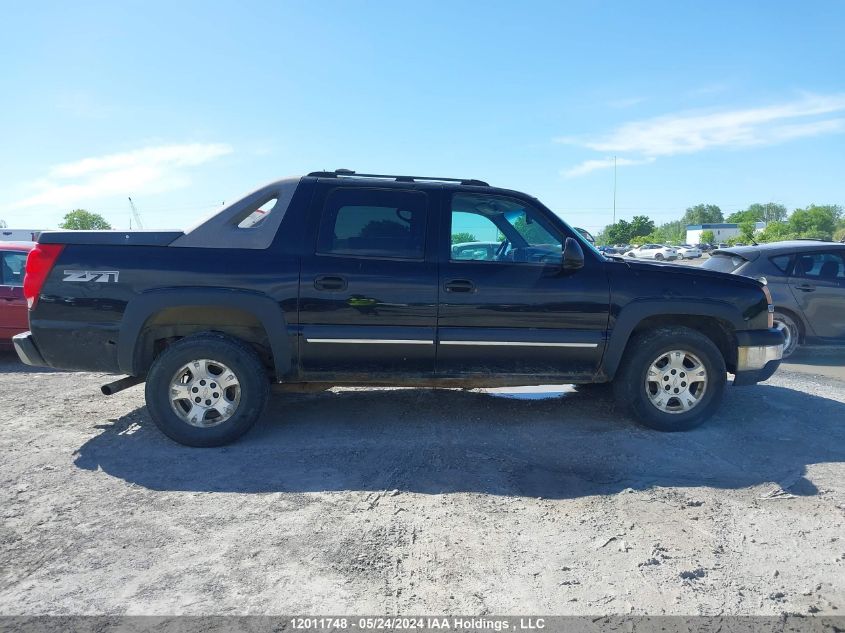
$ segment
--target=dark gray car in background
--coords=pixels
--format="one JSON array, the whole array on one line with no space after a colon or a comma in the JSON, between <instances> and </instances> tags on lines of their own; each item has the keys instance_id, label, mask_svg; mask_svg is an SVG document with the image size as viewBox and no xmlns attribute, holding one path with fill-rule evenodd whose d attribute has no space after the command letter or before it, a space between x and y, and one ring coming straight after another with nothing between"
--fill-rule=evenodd
<instances>
[{"instance_id":1,"label":"dark gray car in background","mask_svg":"<svg viewBox=\"0 0 845 633\"><path fill-rule=\"evenodd\" d=\"M785 336L784 357L790 356L801 343L845 345L845 244L812 240L794 240L753 246L731 247L715 250L702 267L717 271L728 272L765 280L772 294L775 307L774 322Z\"/></svg>"}]
</instances>

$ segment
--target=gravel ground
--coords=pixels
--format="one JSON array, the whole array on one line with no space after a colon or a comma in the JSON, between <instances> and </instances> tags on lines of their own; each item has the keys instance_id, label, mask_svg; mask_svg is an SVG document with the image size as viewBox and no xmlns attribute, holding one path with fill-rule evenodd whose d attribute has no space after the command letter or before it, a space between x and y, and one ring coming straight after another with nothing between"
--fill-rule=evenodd
<instances>
[{"instance_id":1,"label":"gravel ground","mask_svg":"<svg viewBox=\"0 0 845 633\"><path fill-rule=\"evenodd\" d=\"M845 383L821 374L783 370L762 386L729 389L721 413L701 429L681 434L661 434L639 428L615 411L605 390L546 387L486 391L349 389L310 395L275 395L261 424L241 442L222 449L189 449L172 443L157 432L146 414L140 386L107 398L98 394L104 375L30 371L8 355L0 357L0 515L0 614L118 614L369 613L721 614L844 613L845 598Z\"/></svg>"}]
</instances>

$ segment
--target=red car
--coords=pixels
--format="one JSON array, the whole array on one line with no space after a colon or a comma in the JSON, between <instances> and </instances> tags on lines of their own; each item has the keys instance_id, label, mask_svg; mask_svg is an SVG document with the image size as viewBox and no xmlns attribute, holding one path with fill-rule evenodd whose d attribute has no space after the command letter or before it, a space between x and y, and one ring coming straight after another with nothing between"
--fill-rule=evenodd
<instances>
[{"instance_id":1,"label":"red car","mask_svg":"<svg viewBox=\"0 0 845 633\"><path fill-rule=\"evenodd\" d=\"M0 349L11 349L11 337L29 329L28 322L27 305L23 292L23 283L26 259L29 252L35 244L31 242L0 242Z\"/></svg>"}]
</instances>

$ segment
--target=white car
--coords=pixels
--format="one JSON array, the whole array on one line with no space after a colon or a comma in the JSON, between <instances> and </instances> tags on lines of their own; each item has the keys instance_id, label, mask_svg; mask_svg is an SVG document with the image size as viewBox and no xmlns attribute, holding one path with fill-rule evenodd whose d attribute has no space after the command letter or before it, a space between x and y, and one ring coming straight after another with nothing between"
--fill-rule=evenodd
<instances>
[{"instance_id":1,"label":"white car","mask_svg":"<svg viewBox=\"0 0 845 633\"><path fill-rule=\"evenodd\" d=\"M663 260L667 261L676 259L680 256L675 248L657 244L644 244L626 253L626 256L630 257L646 259Z\"/></svg>"},{"instance_id":2,"label":"white car","mask_svg":"<svg viewBox=\"0 0 845 633\"><path fill-rule=\"evenodd\" d=\"M676 248L678 254L681 259L687 259L698 258L702 256L702 251L697 247L687 244L682 244Z\"/></svg>"}]
</instances>

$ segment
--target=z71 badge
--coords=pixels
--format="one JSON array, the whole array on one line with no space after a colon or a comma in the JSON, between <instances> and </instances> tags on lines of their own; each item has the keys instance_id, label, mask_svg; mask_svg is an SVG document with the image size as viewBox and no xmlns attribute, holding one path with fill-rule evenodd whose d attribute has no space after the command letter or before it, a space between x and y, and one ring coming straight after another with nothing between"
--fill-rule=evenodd
<instances>
[{"instance_id":1,"label":"z71 badge","mask_svg":"<svg viewBox=\"0 0 845 633\"><path fill-rule=\"evenodd\" d=\"M118 281L119 271L69 271L65 270L63 282L96 282L105 283Z\"/></svg>"}]
</instances>

